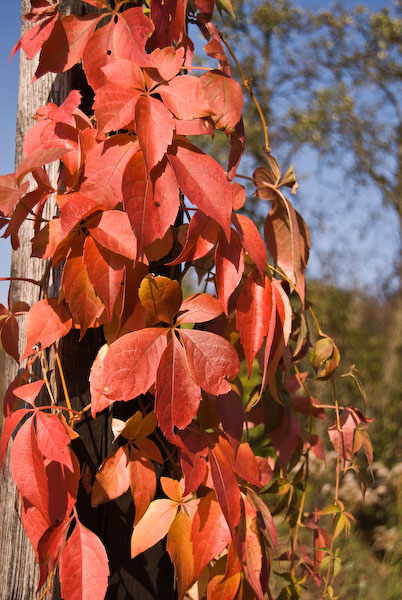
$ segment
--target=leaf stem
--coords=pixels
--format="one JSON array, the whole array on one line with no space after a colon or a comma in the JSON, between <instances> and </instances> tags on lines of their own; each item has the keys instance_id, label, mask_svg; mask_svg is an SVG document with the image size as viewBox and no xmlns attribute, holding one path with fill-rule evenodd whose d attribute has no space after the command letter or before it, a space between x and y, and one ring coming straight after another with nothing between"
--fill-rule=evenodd
<instances>
[{"instance_id":1,"label":"leaf stem","mask_svg":"<svg viewBox=\"0 0 402 600\"><path fill-rule=\"evenodd\" d=\"M242 80L243 85L249 94L253 101L257 109L263 128L265 140L265 150L266 154L269 154L271 150L270 148L269 141L267 124L259 102L254 93L252 88L252 84L250 79L246 78L245 74L234 52L223 33L219 32L220 37L222 41L225 45L229 52L236 65Z\"/></svg>"},{"instance_id":2,"label":"leaf stem","mask_svg":"<svg viewBox=\"0 0 402 600\"><path fill-rule=\"evenodd\" d=\"M50 383L48 379L47 372L47 368L48 368L45 355L45 351L41 350L40 354L43 377L49 394L52 406L52 407L56 406L56 402L50 386Z\"/></svg>"},{"instance_id":3,"label":"leaf stem","mask_svg":"<svg viewBox=\"0 0 402 600\"><path fill-rule=\"evenodd\" d=\"M70 421L69 424L72 429L74 429L74 418L70 399L63 370L59 354L57 348L55 351L55 355L61 381L66 404L69 410L69 417Z\"/></svg>"},{"instance_id":4,"label":"leaf stem","mask_svg":"<svg viewBox=\"0 0 402 600\"><path fill-rule=\"evenodd\" d=\"M44 590L38 600L43 600L47 594L50 590L52 585L53 580L55 571L53 569L49 575L48 582L45 589Z\"/></svg>"},{"instance_id":5,"label":"leaf stem","mask_svg":"<svg viewBox=\"0 0 402 600\"><path fill-rule=\"evenodd\" d=\"M333 520L333 531L330 545L329 554L328 567L325 579L324 590L323 595L326 596L331 576L333 560L335 535L335 531L336 515L334 515ZM342 429L340 424L339 405L336 392L336 387L333 378L331 378L335 408L336 410L336 418L337 430L341 435ZM340 480L340 453L338 448L337 454L336 469L336 484L334 500L338 505L339 486Z\"/></svg>"}]
</instances>

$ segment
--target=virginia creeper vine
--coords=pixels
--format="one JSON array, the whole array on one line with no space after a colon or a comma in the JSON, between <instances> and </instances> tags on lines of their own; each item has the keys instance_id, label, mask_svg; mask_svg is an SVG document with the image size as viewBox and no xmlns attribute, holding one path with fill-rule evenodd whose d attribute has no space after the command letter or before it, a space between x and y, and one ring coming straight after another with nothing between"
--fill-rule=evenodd
<instances>
[{"instance_id":1,"label":"virginia creeper vine","mask_svg":"<svg viewBox=\"0 0 402 600\"><path fill-rule=\"evenodd\" d=\"M283 191L297 186L292 167L284 175L270 152L265 118L234 51L212 22L214 10L233 12L230 0L151 1L127 10L123 1L112 8L106 0L86 0L86 4L101 10L84 16L60 16L56 0L32 0L28 19L35 24L13 50L23 49L29 58L41 52L34 80L49 72L61 73L80 63L94 92L93 117L80 110L81 94L73 89L61 107L51 103L37 109L36 122L25 140L25 158L14 173L0 177L0 207L5 236L17 247L20 224L34 215L32 255L49 262L46 270L62 264L63 272L59 297L49 298L45 280L26 280L41 287L41 297L32 307L20 302L0 308L1 340L6 351L25 368L7 390L1 450L2 464L13 433L10 467L19 492L23 525L36 550L44 599L58 568L63 599L71 599L80 580L79 596L102 600L108 587L108 558L101 540L81 523L77 494L88 466L80 465L72 447L85 411L94 418L119 403L138 399L129 420L112 419L116 448L86 480L84 488L94 508L131 490L135 509L130 556L135 557L167 535L167 550L175 566L179 599L296 598L308 580L321 588L324 598L334 597L334 541L351 520L338 497L341 473L353 465L361 446L371 461L371 446L365 430L369 421L358 408L341 406L334 392L334 405L323 405L310 394L307 379L334 381L340 358L334 341L324 334L306 297L305 274L311 239L305 222ZM88 328L103 328L106 340L92 366L90 378L91 402L80 411L73 410L58 348L59 340L77 328L83 345ZM267 158L251 175L237 175L246 136L242 119L243 97L241 87L232 76L226 46L260 115ZM309 505L308 484L310 460L325 460L325 444L315 432L315 420L329 421L328 435L337 454L335 502L318 510ZM255 195L270 202L263 238L254 223L241 212L247 193L236 177L253 185ZM213 136L217 129L225 132L229 144L226 169L192 142L198 136ZM205 54L217 62L215 68L192 66L193 46L187 32L187 21L197 25L206 39ZM46 351L54 346L66 407L55 393L47 374ZM310 345L306 316L310 310L319 337L311 349L311 370L306 359ZM17 348L19 315L27 314L25 351L20 357ZM49 222L42 218L43 207L54 193L59 211ZM157 464L165 464L171 477L160 477L164 498L155 498ZM45 167L60 160L59 181L50 183ZM205 290L186 297L189 275ZM290 534L278 544L277 524L286 520ZM51 402L41 407L35 401L45 385ZM153 273L150 264L166 264L170 277ZM285 586L279 587L273 564L279 564ZM326 514L334 514L331 536L325 527ZM35 378L32 366L41 361L42 379ZM30 192L25 177L32 175L36 187ZM55 488L64 501L55 506ZM180 210L188 222L176 220Z\"/></svg>"}]
</instances>

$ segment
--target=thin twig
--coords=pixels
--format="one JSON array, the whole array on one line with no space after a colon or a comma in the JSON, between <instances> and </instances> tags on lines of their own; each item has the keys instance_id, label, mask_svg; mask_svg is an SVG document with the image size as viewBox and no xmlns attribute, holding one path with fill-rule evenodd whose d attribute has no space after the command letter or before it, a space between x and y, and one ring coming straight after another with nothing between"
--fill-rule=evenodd
<instances>
[{"instance_id":1,"label":"thin twig","mask_svg":"<svg viewBox=\"0 0 402 600\"><path fill-rule=\"evenodd\" d=\"M63 369L58 351L56 348L55 352L56 360L59 372L63 390L66 404L69 410L70 427L74 429L74 415L73 415L71 403L67 387Z\"/></svg>"},{"instance_id":2,"label":"thin twig","mask_svg":"<svg viewBox=\"0 0 402 600\"><path fill-rule=\"evenodd\" d=\"M44 350L41 350L40 354L41 358L41 362L43 377L50 397L51 403L53 407L56 406L56 402L50 386L50 383L48 379L47 372L48 367L47 366L45 354Z\"/></svg>"},{"instance_id":3,"label":"thin twig","mask_svg":"<svg viewBox=\"0 0 402 600\"><path fill-rule=\"evenodd\" d=\"M229 52L236 65L242 80L243 85L249 94L253 101L257 109L263 128L265 140L265 150L268 155L270 152L270 148L269 141L267 124L259 102L255 95L253 91L252 86L250 79L246 78L245 74L233 50L223 34L220 31L220 36L222 41L225 45Z\"/></svg>"}]
</instances>

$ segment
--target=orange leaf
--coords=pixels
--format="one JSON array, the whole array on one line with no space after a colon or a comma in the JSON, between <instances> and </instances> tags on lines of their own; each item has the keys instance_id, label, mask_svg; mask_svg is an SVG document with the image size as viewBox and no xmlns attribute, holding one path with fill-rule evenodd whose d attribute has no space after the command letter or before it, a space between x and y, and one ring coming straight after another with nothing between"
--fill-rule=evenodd
<instances>
[{"instance_id":1,"label":"orange leaf","mask_svg":"<svg viewBox=\"0 0 402 600\"><path fill-rule=\"evenodd\" d=\"M248 582L254 591L258 600L263 600L264 596L260 580L262 569L262 548L259 540L258 529L257 514L250 502L243 495L243 508L239 526L237 542L237 549L238 555L242 564L243 571Z\"/></svg>"},{"instance_id":2,"label":"orange leaf","mask_svg":"<svg viewBox=\"0 0 402 600\"><path fill-rule=\"evenodd\" d=\"M174 565L177 579L178 593L178 600L182 600L187 589L193 581L194 571L194 561L192 543L190 538L191 530L191 519L183 508L177 514L170 527L168 532L166 548Z\"/></svg>"},{"instance_id":3,"label":"orange leaf","mask_svg":"<svg viewBox=\"0 0 402 600\"><path fill-rule=\"evenodd\" d=\"M163 499L152 501L140 522L135 525L131 539L131 557L133 558L154 545L166 535L178 509L178 503L171 500Z\"/></svg>"},{"instance_id":4,"label":"orange leaf","mask_svg":"<svg viewBox=\"0 0 402 600\"><path fill-rule=\"evenodd\" d=\"M67 542L62 553L59 567L60 573L61 594L64 600L104 600L108 584L109 568L106 551L100 539L77 520L74 530Z\"/></svg>"},{"instance_id":5,"label":"orange leaf","mask_svg":"<svg viewBox=\"0 0 402 600\"><path fill-rule=\"evenodd\" d=\"M212 492L201 499L193 519L191 533L191 537L195 561L194 580L199 578L203 570L211 560L221 553L231 540L230 532L220 506L214 497Z\"/></svg>"},{"instance_id":6,"label":"orange leaf","mask_svg":"<svg viewBox=\"0 0 402 600\"><path fill-rule=\"evenodd\" d=\"M129 469L129 459L127 445L121 447L114 453L105 459L99 468L92 488L91 505L95 507L103 503L116 498L126 492L130 484Z\"/></svg>"},{"instance_id":7,"label":"orange leaf","mask_svg":"<svg viewBox=\"0 0 402 600\"><path fill-rule=\"evenodd\" d=\"M161 480L161 485L164 492L170 499L177 502L181 502L183 495L183 491L179 481L166 477L161 477L160 482Z\"/></svg>"},{"instance_id":8,"label":"orange leaf","mask_svg":"<svg viewBox=\"0 0 402 600\"><path fill-rule=\"evenodd\" d=\"M150 461L143 457L139 451L131 447L129 453L129 475L131 492L134 500L135 508L135 514L134 525L135 527L145 513L155 495L156 487L156 479L154 467Z\"/></svg>"},{"instance_id":9,"label":"orange leaf","mask_svg":"<svg viewBox=\"0 0 402 600\"><path fill-rule=\"evenodd\" d=\"M230 391L231 388L225 377L232 379L238 374L239 368L239 361L237 353L234 347L225 339L219 336L209 332L196 330L180 330L180 335L183 341L189 366L192 374L197 384L207 392L216 395L224 394Z\"/></svg>"},{"instance_id":10,"label":"orange leaf","mask_svg":"<svg viewBox=\"0 0 402 600\"><path fill-rule=\"evenodd\" d=\"M21 359L23 359L33 354L37 345L42 349L46 348L70 331L72 324L71 316L66 308L65 304L58 304L57 298L48 300L45 299L38 302L32 307L28 313L26 329L27 341L25 351Z\"/></svg>"},{"instance_id":11,"label":"orange leaf","mask_svg":"<svg viewBox=\"0 0 402 600\"><path fill-rule=\"evenodd\" d=\"M170 324L173 318L177 313L181 305L182 299L182 293L180 284L176 281L164 276L155 276L149 273L142 281L138 292L140 301L142 305L153 318L157 321L163 321Z\"/></svg>"},{"instance_id":12,"label":"orange leaf","mask_svg":"<svg viewBox=\"0 0 402 600\"><path fill-rule=\"evenodd\" d=\"M98 391L111 399L126 401L146 392L155 380L160 359L166 346L167 329L159 328L147 328L124 335L112 344L104 360L103 387Z\"/></svg>"},{"instance_id":13,"label":"orange leaf","mask_svg":"<svg viewBox=\"0 0 402 600\"><path fill-rule=\"evenodd\" d=\"M161 429L168 439L174 438L174 428L184 429L190 423L197 412L201 399L201 392L199 386L194 381L189 371L184 350L174 333L162 356L156 379L156 390L155 409Z\"/></svg>"}]
</instances>

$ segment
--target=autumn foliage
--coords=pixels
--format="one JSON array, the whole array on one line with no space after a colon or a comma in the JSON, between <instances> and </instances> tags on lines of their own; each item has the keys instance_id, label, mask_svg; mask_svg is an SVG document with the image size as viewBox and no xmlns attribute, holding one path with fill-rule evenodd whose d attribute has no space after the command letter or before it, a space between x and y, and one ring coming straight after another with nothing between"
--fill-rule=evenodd
<instances>
[{"instance_id":1,"label":"autumn foliage","mask_svg":"<svg viewBox=\"0 0 402 600\"><path fill-rule=\"evenodd\" d=\"M43 298L31 307L22 301L0 309L1 340L6 351L25 368L7 390L4 405L5 417L1 446L2 463L12 434L10 467L20 495L22 520L40 566L39 590L58 567L63 599L104 599L108 583L108 557L101 540L81 523L76 501L79 484L84 486L94 508L131 490L135 510L130 550L133 559L166 536L166 548L175 567L178 597L218 599L273 598L270 584L274 559L285 578L280 598L298 597L301 585L311 578L329 599L335 572L334 541L353 519L336 495L333 504L309 512L306 500L309 460L324 460L325 443L315 431L315 421L327 421L329 439L338 455L335 475L338 489L341 471L356 466L356 454L362 446L371 461L371 446L366 430L368 419L356 408L321 404L309 393L308 378L332 380L340 359L334 342L320 331L311 355L313 374L297 368L309 349L305 277L310 241L307 226L284 192L297 187L292 168L283 176L270 152L263 118L260 132L266 143L266 163L249 176L238 172L246 138L242 122L243 94L241 85L231 76L228 55L234 53L211 20L215 10L233 12L230 0L154 0L126 10L126 1L85 0L97 10L83 16L60 16L56 1L32 0L32 11L24 17L34 24L15 46L30 58L41 52L34 80L49 72L62 73L80 62L94 94L93 115L83 114L80 93L73 89L60 107L50 103L38 108L24 145L25 158L14 173L0 178L1 222L15 249L19 247L19 229L25 220L33 217L32 255L63 269L59 297L49 298L45 278L31 283L40 286ZM118 402L136 401L129 420L112 419L115 449L91 475L71 449L83 413L72 410L66 385L63 398L56 398L45 372L39 380L32 372L35 362L45 365L46 350L77 328L83 345L88 328L103 328L106 343L100 348L89 377L92 419ZM253 186L256 197L270 201L263 238L254 223L241 212L247 192L237 179ZM216 130L226 133L229 159L224 167L195 144L198 137L213 137ZM198 27L206 39L205 53L209 67L194 68L189 25ZM18 356L19 316L26 313L26 348ZM276 515L282 515L291 530L286 540L278 544ZM192 273L204 290L186 297L185 275ZM44 206L55 194L58 212L50 221L43 218ZM50 182L45 166L60 160L59 181ZM155 464L166 465L159 496ZM40 406L36 397L47 388L48 402Z\"/></svg>"}]
</instances>

